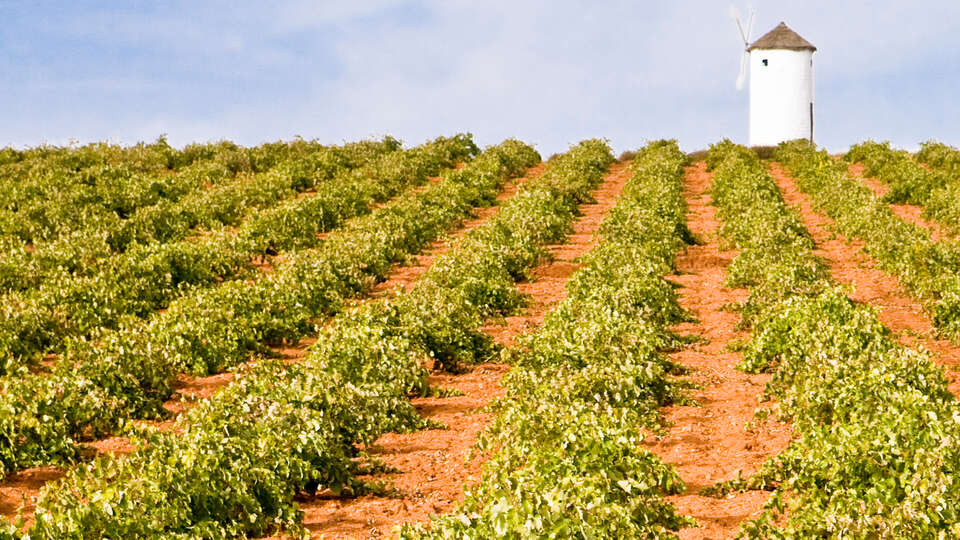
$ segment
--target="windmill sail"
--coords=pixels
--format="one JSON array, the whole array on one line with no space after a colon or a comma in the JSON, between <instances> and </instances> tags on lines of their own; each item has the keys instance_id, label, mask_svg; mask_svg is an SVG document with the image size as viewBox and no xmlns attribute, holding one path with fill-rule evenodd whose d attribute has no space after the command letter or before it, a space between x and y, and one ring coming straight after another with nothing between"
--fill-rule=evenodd
<instances>
[{"instance_id":1,"label":"windmill sail","mask_svg":"<svg viewBox=\"0 0 960 540\"><path fill-rule=\"evenodd\" d=\"M740 65L738 76L736 80L736 86L737 90L741 90L745 83L748 59L748 53L747 49L749 45L749 40L752 30L755 12L751 10L748 18L746 30L741 23L739 10L735 6L731 5L730 10L730 16L734 21L738 29L740 37L744 44L743 50L741 54Z\"/></svg>"}]
</instances>

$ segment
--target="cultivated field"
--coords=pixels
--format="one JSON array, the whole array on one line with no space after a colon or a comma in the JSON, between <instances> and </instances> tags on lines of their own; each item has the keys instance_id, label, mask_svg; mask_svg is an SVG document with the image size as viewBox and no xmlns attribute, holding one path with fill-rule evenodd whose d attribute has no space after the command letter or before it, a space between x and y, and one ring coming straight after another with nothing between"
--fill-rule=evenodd
<instances>
[{"instance_id":1,"label":"cultivated field","mask_svg":"<svg viewBox=\"0 0 960 540\"><path fill-rule=\"evenodd\" d=\"M130 147L102 144L0 151L0 478L0 539L9 538L692 538L960 538L960 402L960 150L930 141L916 155L867 141L836 157L801 141L781 144L768 156L724 140L691 157L672 140L652 142L617 161L605 141L586 140L544 162L531 146L513 139L482 149L465 133L408 148L391 138L328 146L302 140L246 148L223 142L173 149L164 140Z\"/></svg>"}]
</instances>

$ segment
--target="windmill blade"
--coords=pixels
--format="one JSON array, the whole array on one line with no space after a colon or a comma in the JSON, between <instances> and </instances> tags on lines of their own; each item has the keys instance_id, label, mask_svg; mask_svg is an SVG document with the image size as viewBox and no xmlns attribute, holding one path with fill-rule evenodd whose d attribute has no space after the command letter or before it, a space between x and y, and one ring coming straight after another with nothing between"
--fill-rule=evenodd
<instances>
[{"instance_id":1,"label":"windmill blade","mask_svg":"<svg viewBox=\"0 0 960 540\"><path fill-rule=\"evenodd\" d=\"M746 45L748 39L744 31L744 29L740 21L740 15L739 11L735 6L731 5L730 8L730 15L736 24L741 38Z\"/></svg>"},{"instance_id":2,"label":"windmill blade","mask_svg":"<svg viewBox=\"0 0 960 540\"><path fill-rule=\"evenodd\" d=\"M736 81L736 86L737 90L742 90L744 86L746 75L747 66L748 58L748 54L745 50L741 56L741 58L739 74Z\"/></svg>"},{"instance_id":3,"label":"windmill blade","mask_svg":"<svg viewBox=\"0 0 960 540\"><path fill-rule=\"evenodd\" d=\"M746 50L748 46L755 14L751 5L749 9L749 15L746 32L741 22L740 13L735 5L730 5L730 15L737 27L741 38L744 44L744 48L741 55L739 73L736 82L736 86L737 90L742 90L745 83L749 53Z\"/></svg>"}]
</instances>

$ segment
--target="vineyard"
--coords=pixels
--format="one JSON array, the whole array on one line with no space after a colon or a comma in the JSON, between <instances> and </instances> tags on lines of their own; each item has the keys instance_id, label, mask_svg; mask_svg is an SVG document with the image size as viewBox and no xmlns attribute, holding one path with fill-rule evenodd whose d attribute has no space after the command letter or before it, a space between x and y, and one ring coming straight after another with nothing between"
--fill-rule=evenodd
<instances>
[{"instance_id":1,"label":"vineyard","mask_svg":"<svg viewBox=\"0 0 960 540\"><path fill-rule=\"evenodd\" d=\"M616 159L605 140L585 140L544 161L531 145L512 139L481 149L467 133L408 147L391 137L332 146L299 139L247 148L225 142L172 147L164 140L132 146L99 144L0 150L0 440L0 540L83 538L863 538L960 538L960 193L960 149L929 141L915 154L869 140L835 156L802 140L782 144L767 156L723 139L704 152L685 154L674 140L655 141Z\"/></svg>"}]
</instances>

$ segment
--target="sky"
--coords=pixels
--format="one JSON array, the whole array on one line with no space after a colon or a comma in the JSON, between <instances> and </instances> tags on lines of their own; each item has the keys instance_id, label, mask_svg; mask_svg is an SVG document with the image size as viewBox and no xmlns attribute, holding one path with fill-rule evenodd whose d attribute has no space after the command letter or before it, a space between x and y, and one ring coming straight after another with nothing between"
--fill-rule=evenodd
<instances>
[{"instance_id":1,"label":"sky","mask_svg":"<svg viewBox=\"0 0 960 540\"><path fill-rule=\"evenodd\" d=\"M607 138L616 151L634 149L658 138L676 138L685 150L702 149L724 137L747 143L748 93L734 88L743 44L730 17L730 1L527 0L337 0L249 2L185 1L180 2L0 0L0 147L108 140L121 143L152 141L164 133L173 145L228 139L244 145L300 137L333 143L391 134L411 145L441 135L470 131L482 145L514 136L535 145L546 156L590 136ZM960 1L933 2L812 0L794 1L754 0L754 40L782 20L818 48L814 61L817 142L834 152L870 137L912 150L929 138L960 146L960 108L955 103L960 84ZM738 0L741 13L749 6Z\"/></svg>"}]
</instances>

